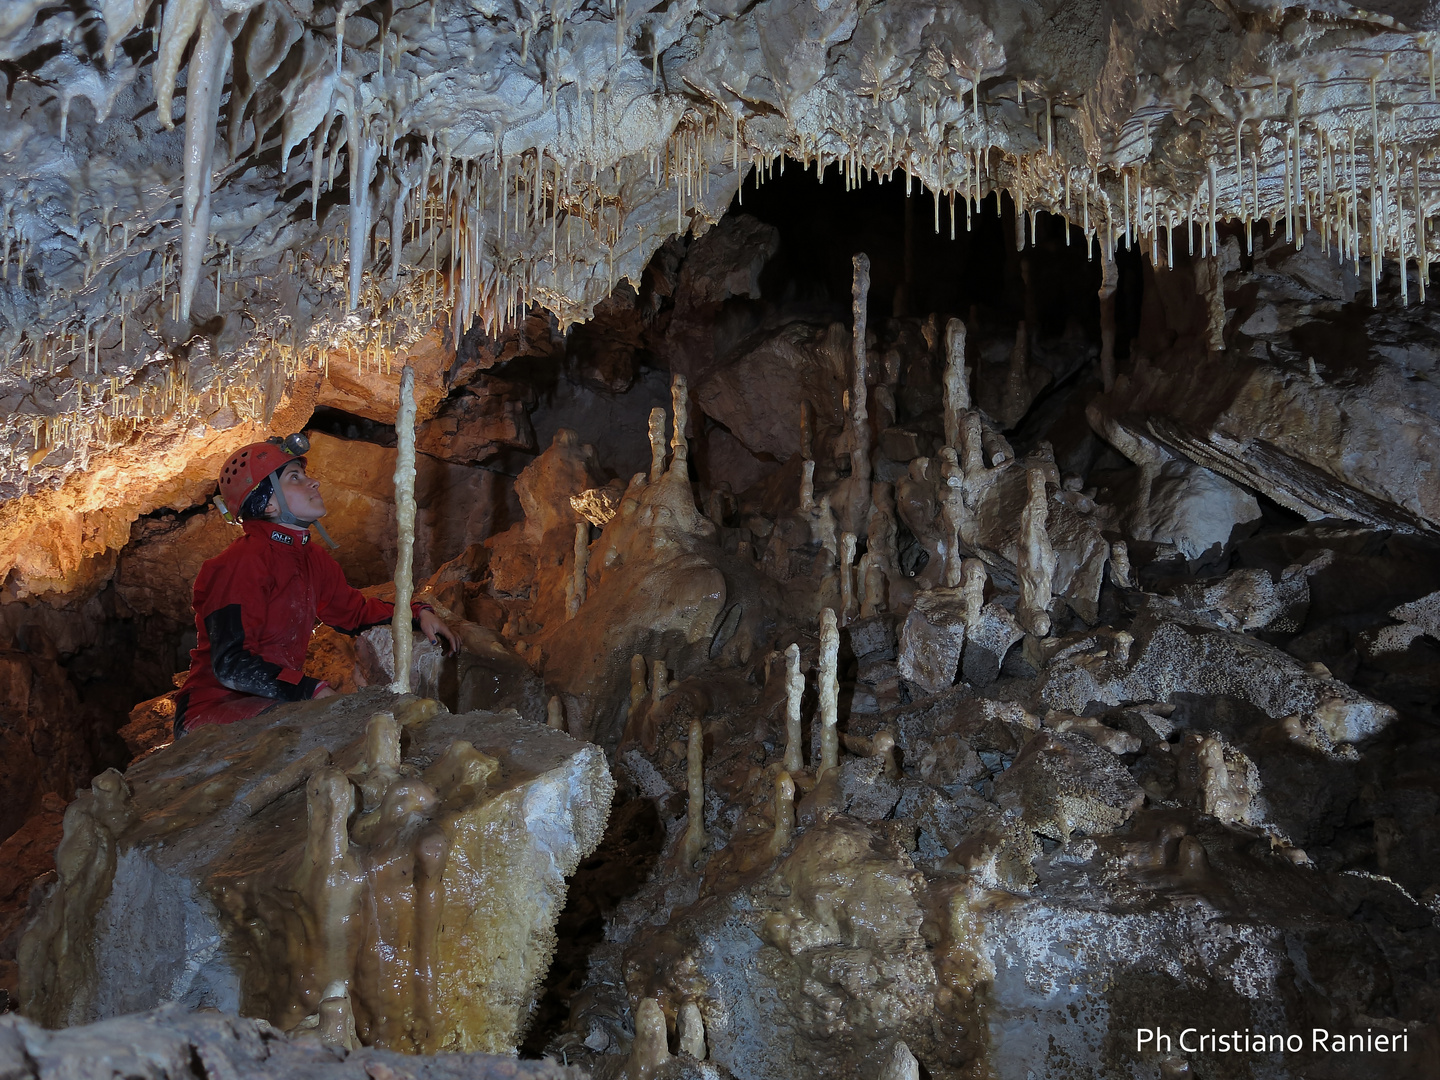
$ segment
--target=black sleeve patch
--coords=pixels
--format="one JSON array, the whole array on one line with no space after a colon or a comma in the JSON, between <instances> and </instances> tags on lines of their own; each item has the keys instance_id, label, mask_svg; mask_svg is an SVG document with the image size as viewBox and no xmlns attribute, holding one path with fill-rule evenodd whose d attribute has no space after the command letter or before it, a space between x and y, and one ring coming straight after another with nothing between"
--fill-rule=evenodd
<instances>
[{"instance_id":1,"label":"black sleeve patch","mask_svg":"<svg viewBox=\"0 0 1440 1080\"><path fill-rule=\"evenodd\" d=\"M230 690L286 701L302 700L313 695L317 682L308 676L293 684L279 680L279 676L284 669L279 665L267 661L246 649L240 604L232 604L218 609L205 617L204 622L210 644L212 669L218 681Z\"/></svg>"}]
</instances>

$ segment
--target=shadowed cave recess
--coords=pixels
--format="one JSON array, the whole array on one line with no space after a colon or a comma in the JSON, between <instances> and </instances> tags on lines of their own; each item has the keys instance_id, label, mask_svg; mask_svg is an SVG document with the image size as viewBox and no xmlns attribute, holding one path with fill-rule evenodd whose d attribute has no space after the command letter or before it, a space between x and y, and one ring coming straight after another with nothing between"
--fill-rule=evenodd
<instances>
[{"instance_id":1,"label":"shadowed cave recess","mask_svg":"<svg viewBox=\"0 0 1440 1080\"><path fill-rule=\"evenodd\" d=\"M1440 339L1435 15L1429 5L1064 3L491 4L438 0L17 0L0 18L0 757L0 1076L219 1076L723 1078L1420 1078L1440 1075ZM221 463L247 442L304 430L346 579L375 598L396 595L400 371L415 371L414 589L459 635L455 656L415 637L410 693L395 693L392 629L315 630L305 669L341 692L174 739L175 697L196 643L193 580L238 534L212 502Z\"/></svg>"}]
</instances>

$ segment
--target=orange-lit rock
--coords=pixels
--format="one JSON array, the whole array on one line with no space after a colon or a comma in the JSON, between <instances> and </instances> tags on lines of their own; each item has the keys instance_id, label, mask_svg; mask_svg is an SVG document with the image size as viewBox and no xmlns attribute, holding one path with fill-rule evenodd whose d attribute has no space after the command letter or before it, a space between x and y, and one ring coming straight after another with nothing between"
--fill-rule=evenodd
<instances>
[{"instance_id":1,"label":"orange-lit rock","mask_svg":"<svg viewBox=\"0 0 1440 1080\"><path fill-rule=\"evenodd\" d=\"M387 367L377 370L368 363L363 373L353 353L337 350L329 355L328 366L314 404L334 408L383 423L393 424L398 410L400 370L407 362L415 368L417 421L423 422L433 416L448 392L447 374L454 359L454 351L445 347L443 330L437 328L431 330L410 349L390 355Z\"/></svg>"}]
</instances>

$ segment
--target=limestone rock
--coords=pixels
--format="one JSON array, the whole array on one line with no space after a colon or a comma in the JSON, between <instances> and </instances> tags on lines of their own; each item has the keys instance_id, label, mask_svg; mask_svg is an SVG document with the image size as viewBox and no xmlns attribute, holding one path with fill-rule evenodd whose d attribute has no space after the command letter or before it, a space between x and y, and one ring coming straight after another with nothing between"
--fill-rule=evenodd
<instances>
[{"instance_id":1,"label":"limestone rock","mask_svg":"<svg viewBox=\"0 0 1440 1080\"><path fill-rule=\"evenodd\" d=\"M417 427L416 448L421 452L444 460L467 464L484 463L506 449L534 451L536 447L535 434L529 418L525 393L520 385L482 376L459 394L446 399L435 416Z\"/></svg>"},{"instance_id":2,"label":"limestone rock","mask_svg":"<svg viewBox=\"0 0 1440 1080\"><path fill-rule=\"evenodd\" d=\"M843 424L842 398L847 387L849 340L841 326L823 328L804 323L792 323L777 329L696 385L696 397L703 412L723 424L752 454L769 454L783 462L800 453L800 417L792 402L810 400L818 427L837 432Z\"/></svg>"},{"instance_id":3,"label":"limestone rock","mask_svg":"<svg viewBox=\"0 0 1440 1080\"><path fill-rule=\"evenodd\" d=\"M884 775L884 761L878 757L861 758L846 758L840 765L839 789L842 805L846 813L863 821L876 822L888 817L900 799L901 786Z\"/></svg>"},{"instance_id":4,"label":"limestone rock","mask_svg":"<svg viewBox=\"0 0 1440 1080\"><path fill-rule=\"evenodd\" d=\"M1032 831L1067 843L1075 830L1090 836L1105 836L1119 828L1143 804L1145 795L1121 762L1114 756L1080 735L1057 733L1039 733L1026 743L1012 765L995 782L998 803L1017 811Z\"/></svg>"},{"instance_id":5,"label":"limestone rock","mask_svg":"<svg viewBox=\"0 0 1440 1080\"><path fill-rule=\"evenodd\" d=\"M925 692L932 693L949 688L955 681L965 640L964 603L959 589L937 589L917 594L913 606L900 631L898 662L901 676Z\"/></svg>"},{"instance_id":6,"label":"limestone rock","mask_svg":"<svg viewBox=\"0 0 1440 1080\"><path fill-rule=\"evenodd\" d=\"M569 502L571 497L598 486L601 479L592 449L580 443L578 436L568 429L561 429L556 434L550 447L521 472L515 483L515 490L525 517L524 528L528 536L536 539L559 527L571 528L582 518Z\"/></svg>"},{"instance_id":7,"label":"limestone rock","mask_svg":"<svg viewBox=\"0 0 1440 1080\"><path fill-rule=\"evenodd\" d=\"M433 1080L580 1080L582 1072L547 1061L518 1062L507 1056L471 1053L435 1055L423 1058L370 1048L338 1055L313 1032L290 1040L263 1020L205 1012L191 1013L170 1005L139 1014L51 1032L15 1014L0 1017L0 1071L9 1080L56 1080L77 1076L102 1080L191 1080L196 1062L207 1074L261 1080L396 1080L420 1072Z\"/></svg>"},{"instance_id":8,"label":"limestone rock","mask_svg":"<svg viewBox=\"0 0 1440 1080\"><path fill-rule=\"evenodd\" d=\"M80 723L82 703L53 650L46 648L43 634L34 633L27 642L32 648L0 647L0 840L14 833L40 806L46 792L56 792L66 802L95 769L93 755Z\"/></svg>"},{"instance_id":9,"label":"limestone rock","mask_svg":"<svg viewBox=\"0 0 1440 1080\"><path fill-rule=\"evenodd\" d=\"M59 882L20 946L22 998L27 1014L54 1025L107 1018L170 1001L262 1016L287 1031L318 1015L338 985L350 1004L360 1042L408 1051L514 1051L555 944L554 927L565 897L565 878L599 841L614 786L599 750L508 714L450 714L436 703L375 691L283 707L255 720L197 731L134 766L124 780L113 773L67 812L66 836L57 855Z\"/></svg>"},{"instance_id":10,"label":"limestone rock","mask_svg":"<svg viewBox=\"0 0 1440 1080\"><path fill-rule=\"evenodd\" d=\"M1363 695L1335 679L1314 672L1273 646L1233 633L1184 621L1183 608L1154 604L1135 620L1132 642L1113 635L1084 635L1063 645L1049 663L1038 692L1050 706L1079 715L1094 701L1114 706L1137 702L1165 702L1180 694L1229 695L1251 703L1274 720L1295 724L1294 733L1327 752L1378 733L1395 719L1395 709Z\"/></svg>"},{"instance_id":11,"label":"limestone rock","mask_svg":"<svg viewBox=\"0 0 1440 1080\"><path fill-rule=\"evenodd\" d=\"M982 607L977 627L967 627L967 640L962 661L962 673L965 681L981 688L988 686L997 679L1006 654L1024 635L1024 631L1009 610L993 602Z\"/></svg>"},{"instance_id":12,"label":"limestone rock","mask_svg":"<svg viewBox=\"0 0 1440 1080\"><path fill-rule=\"evenodd\" d=\"M1440 433L1440 410L1427 394L1415 395L1427 382L1410 373L1429 370L1434 361L1416 344L1378 345L1364 356L1337 355L1326 362L1355 366L1353 378L1306 377L1273 362L1226 357L1192 363L1190 358L1147 367L1092 409L1101 430L1118 422L1142 432L1173 452L1258 491L1310 520L1332 517L1409 530L1433 530L1440 521L1440 480L1417 466Z\"/></svg>"},{"instance_id":13,"label":"limestone rock","mask_svg":"<svg viewBox=\"0 0 1440 1080\"><path fill-rule=\"evenodd\" d=\"M1271 629L1277 632L1298 632L1303 625L1310 598L1308 575L1312 567L1294 565L1283 570L1278 582L1268 570L1245 568L1232 571L1214 583L1185 585L1172 590L1173 599L1191 610L1214 619L1221 628L1238 631Z\"/></svg>"},{"instance_id":14,"label":"limestone rock","mask_svg":"<svg viewBox=\"0 0 1440 1080\"><path fill-rule=\"evenodd\" d=\"M774 256L780 245L780 231L750 215L742 212L726 216L717 227L709 231L694 244L682 263L675 296L677 308L684 310L710 304L717 304L734 297L759 299L761 295L759 276L767 261Z\"/></svg>"}]
</instances>

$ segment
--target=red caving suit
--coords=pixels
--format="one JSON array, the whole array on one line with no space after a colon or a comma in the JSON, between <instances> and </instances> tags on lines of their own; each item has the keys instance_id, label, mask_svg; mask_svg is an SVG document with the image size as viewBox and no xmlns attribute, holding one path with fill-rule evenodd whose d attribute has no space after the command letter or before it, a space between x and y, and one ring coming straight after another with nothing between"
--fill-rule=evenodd
<instances>
[{"instance_id":1,"label":"red caving suit","mask_svg":"<svg viewBox=\"0 0 1440 1080\"><path fill-rule=\"evenodd\" d=\"M348 584L339 565L304 533L263 521L250 521L243 524L245 535L203 565L193 589L198 639L187 678L177 696L176 734L209 724L226 724L251 717L278 703L312 698L322 683L302 670L317 619L349 635L392 620L393 603L369 598ZM428 605L412 604L415 616Z\"/></svg>"}]
</instances>

